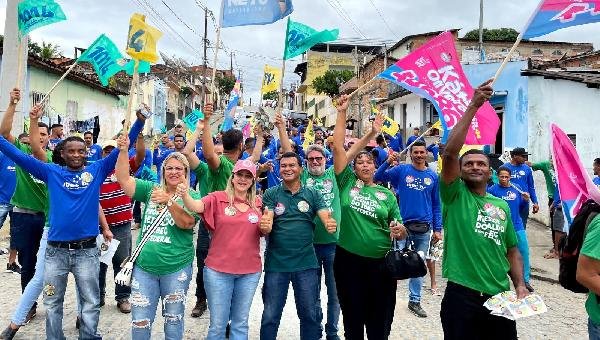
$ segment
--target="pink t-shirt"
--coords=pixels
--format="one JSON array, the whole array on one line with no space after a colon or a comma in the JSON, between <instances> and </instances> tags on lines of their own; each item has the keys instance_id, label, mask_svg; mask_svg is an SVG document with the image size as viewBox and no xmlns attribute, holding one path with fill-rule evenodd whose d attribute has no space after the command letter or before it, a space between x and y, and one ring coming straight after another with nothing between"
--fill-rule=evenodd
<instances>
[{"instance_id":1,"label":"pink t-shirt","mask_svg":"<svg viewBox=\"0 0 600 340\"><path fill-rule=\"evenodd\" d=\"M205 261L205 265L214 270L220 272L234 274L246 274L260 272L262 268L260 253L260 241L261 233L259 229L259 222L262 215L262 200L256 196L256 204L258 211L251 208L245 212L237 210L235 216L227 216L224 209L229 206L227 195L223 190L209 194L202 199L206 208L202 215L205 226L211 234L211 240L208 255Z\"/></svg>"}]
</instances>

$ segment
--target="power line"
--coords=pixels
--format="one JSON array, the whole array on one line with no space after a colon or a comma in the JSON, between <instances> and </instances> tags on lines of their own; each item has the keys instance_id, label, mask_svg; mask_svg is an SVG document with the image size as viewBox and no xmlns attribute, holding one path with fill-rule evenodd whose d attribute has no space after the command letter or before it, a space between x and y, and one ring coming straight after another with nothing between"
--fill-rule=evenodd
<instances>
[{"instance_id":1,"label":"power line","mask_svg":"<svg viewBox=\"0 0 600 340\"><path fill-rule=\"evenodd\" d=\"M382 20L383 22L391 33L398 39L400 39L400 37L393 31L385 18L383 14L375 4L373 0L369 0L373 7L375 9Z\"/></svg>"},{"instance_id":2,"label":"power line","mask_svg":"<svg viewBox=\"0 0 600 340\"><path fill-rule=\"evenodd\" d=\"M328 3L336 12L342 19L348 23L353 30L364 38L367 39L367 37L354 22L349 15L341 5L338 0L326 0Z\"/></svg>"},{"instance_id":3,"label":"power line","mask_svg":"<svg viewBox=\"0 0 600 340\"><path fill-rule=\"evenodd\" d=\"M163 0L162 3L163 3L165 7L167 7L172 14L183 24L191 31L195 34L201 38L203 37L199 34L183 20L182 20L176 12Z\"/></svg>"}]
</instances>

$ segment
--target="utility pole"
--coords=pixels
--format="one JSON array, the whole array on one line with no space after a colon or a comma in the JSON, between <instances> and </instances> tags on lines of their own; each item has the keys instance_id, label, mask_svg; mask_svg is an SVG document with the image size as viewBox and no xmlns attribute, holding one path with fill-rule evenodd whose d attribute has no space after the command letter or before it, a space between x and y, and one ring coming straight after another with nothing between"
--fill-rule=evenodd
<instances>
[{"instance_id":1,"label":"utility pole","mask_svg":"<svg viewBox=\"0 0 600 340\"><path fill-rule=\"evenodd\" d=\"M201 100L201 105L202 109L204 108L205 100L206 82L205 82L207 62L207 44L208 42L207 37L208 15L208 8L206 7L204 8L205 16L204 25L203 48L203 58L202 77Z\"/></svg>"},{"instance_id":2,"label":"utility pole","mask_svg":"<svg viewBox=\"0 0 600 340\"><path fill-rule=\"evenodd\" d=\"M480 62L484 62L483 38L483 16L484 4L484 0L480 0L480 7L479 28L479 44Z\"/></svg>"},{"instance_id":3,"label":"utility pole","mask_svg":"<svg viewBox=\"0 0 600 340\"><path fill-rule=\"evenodd\" d=\"M233 57L234 53L232 52L231 51L230 58L230 70L232 75L234 75L233 72Z\"/></svg>"}]
</instances>

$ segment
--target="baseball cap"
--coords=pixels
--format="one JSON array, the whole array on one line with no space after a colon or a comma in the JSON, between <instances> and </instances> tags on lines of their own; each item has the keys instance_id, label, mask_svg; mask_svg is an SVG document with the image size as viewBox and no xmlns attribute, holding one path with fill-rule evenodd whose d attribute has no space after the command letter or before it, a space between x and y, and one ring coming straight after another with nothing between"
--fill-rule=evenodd
<instances>
[{"instance_id":1,"label":"baseball cap","mask_svg":"<svg viewBox=\"0 0 600 340\"><path fill-rule=\"evenodd\" d=\"M516 148L514 148L510 153L511 155L524 156L531 155L524 149L526 148L518 147Z\"/></svg>"},{"instance_id":2,"label":"baseball cap","mask_svg":"<svg viewBox=\"0 0 600 340\"><path fill-rule=\"evenodd\" d=\"M235 165L232 173L236 173L242 170L246 170L250 172L255 179L256 177L256 166L251 160L247 159L243 160L238 160Z\"/></svg>"},{"instance_id":3,"label":"baseball cap","mask_svg":"<svg viewBox=\"0 0 600 340\"><path fill-rule=\"evenodd\" d=\"M108 147L112 147L117 148L117 141L115 140L109 139L111 140L107 140L102 143L102 149L104 149Z\"/></svg>"}]
</instances>

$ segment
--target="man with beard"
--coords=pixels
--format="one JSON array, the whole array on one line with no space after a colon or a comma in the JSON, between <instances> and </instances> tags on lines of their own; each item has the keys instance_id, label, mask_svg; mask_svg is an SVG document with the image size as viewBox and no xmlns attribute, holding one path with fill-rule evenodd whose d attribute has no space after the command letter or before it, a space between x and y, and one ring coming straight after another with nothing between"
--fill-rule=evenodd
<instances>
[{"instance_id":1,"label":"man with beard","mask_svg":"<svg viewBox=\"0 0 600 340\"><path fill-rule=\"evenodd\" d=\"M405 226L408 231L408 236L405 240L401 240L399 245L402 249L406 242L412 243L413 250L428 253L432 229L434 240L440 240L442 227L441 210L439 195L439 185L438 176L435 172L428 168L426 163L427 151L425 143L417 139L410 147L411 164L401 164L388 169L390 165L398 161L398 153L392 153L386 162L379 167L375 175L375 181L390 182L397 191L401 215ZM409 279L409 298L408 309L420 317L427 317L427 313L420 305L423 277Z\"/></svg>"}]
</instances>

